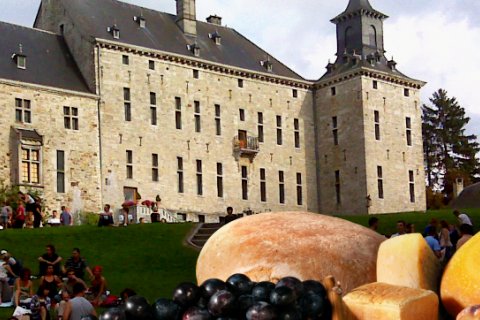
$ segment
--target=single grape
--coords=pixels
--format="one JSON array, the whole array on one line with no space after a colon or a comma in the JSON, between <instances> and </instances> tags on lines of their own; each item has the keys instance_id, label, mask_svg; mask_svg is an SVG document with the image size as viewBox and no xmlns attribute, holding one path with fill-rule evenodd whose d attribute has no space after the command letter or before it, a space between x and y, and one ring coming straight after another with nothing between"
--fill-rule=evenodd
<instances>
[{"instance_id":1,"label":"single grape","mask_svg":"<svg viewBox=\"0 0 480 320\"><path fill-rule=\"evenodd\" d=\"M270 298L271 291L275 288L275 284L271 282L267 281L257 283L253 288L252 291L252 295L255 301L260 301L269 302Z\"/></svg>"},{"instance_id":2,"label":"single grape","mask_svg":"<svg viewBox=\"0 0 480 320\"><path fill-rule=\"evenodd\" d=\"M126 318L125 309L122 307L115 307L107 310L100 315L99 320L126 320Z\"/></svg>"},{"instance_id":3,"label":"single grape","mask_svg":"<svg viewBox=\"0 0 480 320\"><path fill-rule=\"evenodd\" d=\"M299 303L302 313L303 318L310 319L326 319L325 316L327 314L328 306L326 297L317 295L312 293L307 293L300 299Z\"/></svg>"},{"instance_id":4,"label":"single grape","mask_svg":"<svg viewBox=\"0 0 480 320\"><path fill-rule=\"evenodd\" d=\"M219 291L223 290L227 290L227 286L225 282L219 279L213 278L205 281L204 281L200 287L201 295L208 301L212 295Z\"/></svg>"},{"instance_id":5,"label":"single grape","mask_svg":"<svg viewBox=\"0 0 480 320\"><path fill-rule=\"evenodd\" d=\"M257 302L251 307L250 307L246 314L246 319L249 320L271 320L276 319L277 315L274 307L271 305L265 302Z\"/></svg>"},{"instance_id":6,"label":"single grape","mask_svg":"<svg viewBox=\"0 0 480 320\"><path fill-rule=\"evenodd\" d=\"M241 295L241 296L237 298L236 305L236 310L238 315L243 315L244 318L246 312L255 302L253 297L254 296L246 294L248 295Z\"/></svg>"},{"instance_id":7,"label":"single grape","mask_svg":"<svg viewBox=\"0 0 480 320\"><path fill-rule=\"evenodd\" d=\"M195 305L200 296L200 291L199 287L192 283L186 282L180 284L174 289L173 296L172 300L177 303L183 307L187 307L190 306Z\"/></svg>"},{"instance_id":8,"label":"single grape","mask_svg":"<svg viewBox=\"0 0 480 320\"><path fill-rule=\"evenodd\" d=\"M307 280L303 282L304 292L305 293L313 293L320 296L326 296L327 294L327 292L325 288L321 282L314 280Z\"/></svg>"},{"instance_id":9,"label":"single grape","mask_svg":"<svg viewBox=\"0 0 480 320\"><path fill-rule=\"evenodd\" d=\"M286 286L290 288L295 292L296 298L296 299L300 298L303 294L304 288L303 289L303 284L298 278L292 277L285 277L281 279L280 279L278 283L276 284L276 288L279 287Z\"/></svg>"},{"instance_id":10,"label":"single grape","mask_svg":"<svg viewBox=\"0 0 480 320\"><path fill-rule=\"evenodd\" d=\"M208 310L194 306L189 308L184 312L182 319L185 320L208 320L212 319L212 317L208 311Z\"/></svg>"},{"instance_id":11,"label":"single grape","mask_svg":"<svg viewBox=\"0 0 480 320\"><path fill-rule=\"evenodd\" d=\"M150 320L152 316L152 312L151 307L146 299L143 297L137 295L128 298L125 302L125 312L127 320Z\"/></svg>"},{"instance_id":12,"label":"single grape","mask_svg":"<svg viewBox=\"0 0 480 320\"><path fill-rule=\"evenodd\" d=\"M235 296L230 291L222 290L215 293L210 299L208 305L208 310L210 314L216 317L228 315L234 309L235 305Z\"/></svg>"},{"instance_id":13,"label":"single grape","mask_svg":"<svg viewBox=\"0 0 480 320\"><path fill-rule=\"evenodd\" d=\"M232 292L237 296L250 293L253 286L253 284L249 278L246 275L242 274L234 274L228 278L226 282L227 284L228 289Z\"/></svg>"},{"instance_id":14,"label":"single grape","mask_svg":"<svg viewBox=\"0 0 480 320\"><path fill-rule=\"evenodd\" d=\"M279 286L281 287L277 287L271 292L270 299L271 304L275 306L282 307L294 304L296 300L296 295L294 291L290 287L284 286Z\"/></svg>"},{"instance_id":15,"label":"single grape","mask_svg":"<svg viewBox=\"0 0 480 320\"><path fill-rule=\"evenodd\" d=\"M153 315L155 320L176 320L180 318L182 312L181 308L178 304L171 300L167 299L159 299L152 305L153 311Z\"/></svg>"}]
</instances>

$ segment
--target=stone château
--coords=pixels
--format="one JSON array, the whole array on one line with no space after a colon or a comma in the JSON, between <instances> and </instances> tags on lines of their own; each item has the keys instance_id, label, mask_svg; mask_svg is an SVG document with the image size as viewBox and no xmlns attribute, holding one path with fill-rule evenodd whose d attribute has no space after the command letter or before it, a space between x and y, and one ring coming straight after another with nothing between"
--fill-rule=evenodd
<instances>
[{"instance_id":1,"label":"stone ch\u00e2teau","mask_svg":"<svg viewBox=\"0 0 480 320\"><path fill-rule=\"evenodd\" d=\"M190 221L216 221L230 205L238 212L252 212L296 210L338 214L368 214L426 210L421 129L420 90L425 83L408 77L400 72L395 61L386 59L383 38L383 21L388 17L373 8L368 0L350 0L347 9L331 21L337 26L337 60L327 65L327 72L315 82L303 78L233 29L222 25L222 18L212 14L205 23L196 19L195 0L177 0L176 16L113 0L42 0L32 29L0 22L2 41L0 48L0 103L3 113L0 119L0 162L0 180L26 189L37 189L43 194L48 208L56 209L63 205L86 211L98 211L107 202L117 209L125 200L154 199L159 194L164 207Z\"/></svg>"}]
</instances>

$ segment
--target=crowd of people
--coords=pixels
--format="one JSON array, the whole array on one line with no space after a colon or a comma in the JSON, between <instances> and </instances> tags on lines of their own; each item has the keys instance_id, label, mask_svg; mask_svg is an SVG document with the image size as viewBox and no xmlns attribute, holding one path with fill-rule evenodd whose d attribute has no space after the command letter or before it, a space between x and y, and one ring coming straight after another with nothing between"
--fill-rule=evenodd
<instances>
[{"instance_id":1,"label":"crowd of people","mask_svg":"<svg viewBox=\"0 0 480 320\"><path fill-rule=\"evenodd\" d=\"M95 306L106 306L112 302L112 297L117 301L117 297L110 296L107 287L107 281L103 275L103 271L101 265L90 268L85 258L81 256L80 248L74 248L70 257L64 261L56 252L54 245L47 245L45 253L38 257L38 276L33 276L30 268L24 266L21 261L5 250L1 250L0 273L0 307L16 306L19 310L29 313L32 320L45 320L50 319L77 320L80 316L90 314L95 316Z\"/></svg>"},{"instance_id":2,"label":"crowd of people","mask_svg":"<svg viewBox=\"0 0 480 320\"><path fill-rule=\"evenodd\" d=\"M453 214L456 218L457 222L456 224L452 224L444 220L431 219L429 224L424 229L422 234L429 246L437 257L446 263L448 262L455 252L471 238L474 234L473 220L466 213L462 213L458 210L454 210ZM386 237L391 238L400 236L405 234L416 233L415 225L402 220L398 220L396 224L397 232ZM368 223L370 229L377 231L379 226L380 221L378 217L371 217Z\"/></svg>"},{"instance_id":3,"label":"crowd of people","mask_svg":"<svg viewBox=\"0 0 480 320\"><path fill-rule=\"evenodd\" d=\"M30 228L39 228L47 224L53 226L69 226L73 225L73 218L69 208L65 206L62 206L60 216L57 210L53 210L50 216L47 217L43 211L42 200L34 195L26 193L18 192L17 200L12 203L5 201L1 202L0 219L0 229L17 228L15 229Z\"/></svg>"}]
</instances>

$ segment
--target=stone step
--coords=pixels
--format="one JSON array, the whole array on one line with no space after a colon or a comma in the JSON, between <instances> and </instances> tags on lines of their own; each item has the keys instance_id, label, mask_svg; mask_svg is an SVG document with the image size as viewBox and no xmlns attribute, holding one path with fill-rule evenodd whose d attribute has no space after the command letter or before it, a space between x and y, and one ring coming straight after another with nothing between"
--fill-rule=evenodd
<instances>
[{"instance_id":1,"label":"stone step","mask_svg":"<svg viewBox=\"0 0 480 320\"><path fill-rule=\"evenodd\" d=\"M192 238L191 242L196 246L200 248L202 248L206 242L208 240L193 240Z\"/></svg>"},{"instance_id":2,"label":"stone step","mask_svg":"<svg viewBox=\"0 0 480 320\"><path fill-rule=\"evenodd\" d=\"M211 235L205 234L197 234L191 239L194 240L207 240L209 239Z\"/></svg>"}]
</instances>

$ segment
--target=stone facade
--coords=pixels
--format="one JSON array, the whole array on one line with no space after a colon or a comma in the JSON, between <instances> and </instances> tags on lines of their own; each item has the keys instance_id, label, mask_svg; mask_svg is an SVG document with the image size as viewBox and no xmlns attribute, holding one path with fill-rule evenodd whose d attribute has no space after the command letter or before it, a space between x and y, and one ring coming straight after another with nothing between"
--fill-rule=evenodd
<instances>
[{"instance_id":1,"label":"stone facade","mask_svg":"<svg viewBox=\"0 0 480 320\"><path fill-rule=\"evenodd\" d=\"M6 81L1 80L0 85L0 106L4 113L0 119L0 140L6 142L1 144L1 160L2 164L0 176L5 182L21 186L22 191L34 190L39 192L44 200L45 209L49 212L53 210L59 210L62 205L69 206L74 212L83 211L97 211L101 200L100 183L99 152L97 106L97 98L93 95L81 94L44 87ZM26 148L32 148L39 151L39 181L35 184L34 169L30 169L31 183L24 181L25 176L22 175L22 150ZM64 121L64 107L71 107L78 108L79 116L78 130L66 129ZM16 121L16 99L30 102L30 123L23 115L22 120L28 121ZM41 141L37 141L23 137L19 138L19 130L30 132L34 129L41 137ZM60 171L64 177L64 192L57 192L57 175ZM57 151L64 151L64 166L58 170L57 157Z\"/></svg>"},{"instance_id":2,"label":"stone facade","mask_svg":"<svg viewBox=\"0 0 480 320\"><path fill-rule=\"evenodd\" d=\"M18 126L37 130L43 137L42 156L42 187L51 207L80 201L83 209L98 211L106 202L116 209L126 200L153 200L160 195L164 207L173 212L181 213L190 221L217 221L230 205L238 212L291 211L308 211L332 214L369 214L425 210L425 184L421 132L420 88L424 84L396 72L393 61L387 61L383 55L383 15L369 7L357 11L356 0L352 0L344 13L333 20L338 24L339 61L329 65L327 74L316 82L273 74L269 68L270 60L260 61L265 70L261 71L206 60L192 51L190 56L153 49L86 33L62 0L43 0L35 22L37 28L62 34L92 95L35 88L29 85L3 83L0 87L0 101L8 112L14 112L15 98L30 99L35 111L32 125L16 124L14 113L0 120L4 141L12 141L10 128ZM197 34L194 0L179 0L177 23L189 42ZM64 150L66 157L66 192L56 193L56 150ZM62 107L68 105L80 107L80 130L74 131L64 129ZM5 165L0 168L0 176L18 176L13 166ZM1 155L5 163L12 163L10 150L5 145ZM361 26L358 33L349 31L355 25ZM221 28L220 34L230 32ZM350 63L359 60L366 64Z\"/></svg>"}]
</instances>

